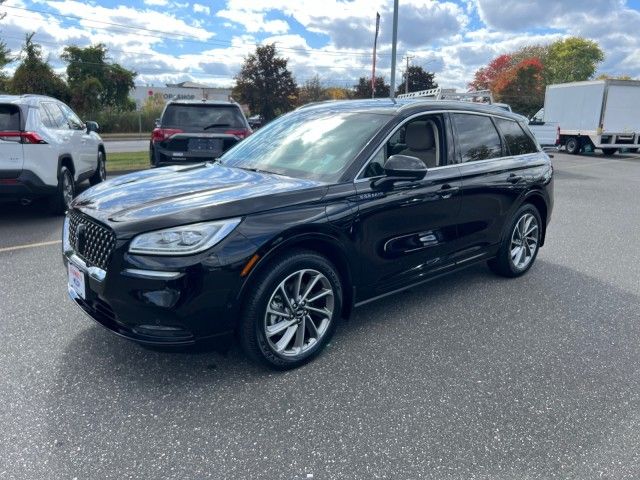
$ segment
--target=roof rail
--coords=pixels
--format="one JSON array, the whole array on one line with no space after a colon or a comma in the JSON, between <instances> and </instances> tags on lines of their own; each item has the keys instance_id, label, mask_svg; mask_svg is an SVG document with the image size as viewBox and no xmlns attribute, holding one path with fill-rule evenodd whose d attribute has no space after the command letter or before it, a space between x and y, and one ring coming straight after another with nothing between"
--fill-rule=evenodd
<instances>
[{"instance_id":1,"label":"roof rail","mask_svg":"<svg viewBox=\"0 0 640 480\"><path fill-rule=\"evenodd\" d=\"M490 90L481 90L469 92L451 92L443 91L441 87L424 90L398 95L397 98L402 99L423 98L430 97L436 100L453 100L486 103L490 104L494 103L493 97Z\"/></svg>"}]
</instances>

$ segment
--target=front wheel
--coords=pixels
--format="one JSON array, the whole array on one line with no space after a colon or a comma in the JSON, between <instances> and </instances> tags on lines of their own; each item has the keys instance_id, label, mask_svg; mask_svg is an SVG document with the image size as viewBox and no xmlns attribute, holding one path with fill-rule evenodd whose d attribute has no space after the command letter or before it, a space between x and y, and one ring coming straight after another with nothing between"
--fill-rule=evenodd
<instances>
[{"instance_id":1,"label":"front wheel","mask_svg":"<svg viewBox=\"0 0 640 480\"><path fill-rule=\"evenodd\" d=\"M335 330L342 306L342 288L339 276L334 266L324 257L311 251L299 250L282 257L273 263L259 275L248 295L239 329L240 341L245 352L252 359L276 369L287 369L297 367L309 361L321 351L330 340Z\"/></svg>"},{"instance_id":2,"label":"front wheel","mask_svg":"<svg viewBox=\"0 0 640 480\"><path fill-rule=\"evenodd\" d=\"M615 148L603 148L602 150L604 155L606 156L610 156L614 155L617 151L617 149Z\"/></svg>"},{"instance_id":3,"label":"front wheel","mask_svg":"<svg viewBox=\"0 0 640 480\"><path fill-rule=\"evenodd\" d=\"M571 137L567 139L566 144L565 143L567 153L572 154L577 154L580 152L581 146L579 139L576 137Z\"/></svg>"},{"instance_id":4,"label":"front wheel","mask_svg":"<svg viewBox=\"0 0 640 480\"><path fill-rule=\"evenodd\" d=\"M507 277L516 277L524 274L531 268L537 256L543 227L539 213L535 206L526 203L515 214L496 257L488 262L490 268L499 275Z\"/></svg>"}]
</instances>

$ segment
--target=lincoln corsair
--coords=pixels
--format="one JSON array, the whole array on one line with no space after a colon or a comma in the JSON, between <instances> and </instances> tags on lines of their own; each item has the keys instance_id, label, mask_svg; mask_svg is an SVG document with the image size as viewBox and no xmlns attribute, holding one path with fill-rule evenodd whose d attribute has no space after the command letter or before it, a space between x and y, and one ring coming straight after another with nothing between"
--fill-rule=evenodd
<instances>
[{"instance_id":1,"label":"lincoln corsair","mask_svg":"<svg viewBox=\"0 0 640 480\"><path fill-rule=\"evenodd\" d=\"M482 261L500 276L517 277L531 269L545 236L553 205L553 169L548 155L541 150L518 114L463 101L387 100L323 102L303 107L272 122L233 147L214 162L159 168L114 178L85 191L71 203L63 228L63 257L68 268L69 295L84 312L114 333L141 343L155 345L187 345L216 336L235 333L248 356L275 368L293 368L316 356L331 339L340 318L349 317L353 308Z\"/></svg>"}]
</instances>

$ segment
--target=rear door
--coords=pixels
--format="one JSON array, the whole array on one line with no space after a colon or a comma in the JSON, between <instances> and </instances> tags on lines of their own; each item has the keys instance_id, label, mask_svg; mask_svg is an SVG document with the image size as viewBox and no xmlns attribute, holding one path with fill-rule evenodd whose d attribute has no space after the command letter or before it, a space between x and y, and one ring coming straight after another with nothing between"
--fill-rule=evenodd
<instances>
[{"instance_id":1,"label":"rear door","mask_svg":"<svg viewBox=\"0 0 640 480\"><path fill-rule=\"evenodd\" d=\"M515 205L533 180L534 176L531 171L531 164L538 156L537 146L531 137L514 120L473 113L452 113L452 122L456 130L457 150L461 162L462 196L459 230L461 244L463 248L459 253L461 260L473 260L493 254L501 238L505 222L509 219Z\"/></svg>"},{"instance_id":2,"label":"rear door","mask_svg":"<svg viewBox=\"0 0 640 480\"><path fill-rule=\"evenodd\" d=\"M23 129L22 126L23 121L21 109L18 105L10 104L0 104L0 178L17 178L20 174L23 168L24 157L23 152L23 147L20 134Z\"/></svg>"}]
</instances>

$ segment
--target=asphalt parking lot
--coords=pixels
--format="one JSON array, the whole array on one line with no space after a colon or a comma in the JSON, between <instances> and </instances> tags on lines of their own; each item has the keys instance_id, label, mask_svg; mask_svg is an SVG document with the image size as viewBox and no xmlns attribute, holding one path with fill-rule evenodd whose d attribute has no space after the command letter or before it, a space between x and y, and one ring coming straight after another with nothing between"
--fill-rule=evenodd
<instances>
[{"instance_id":1,"label":"asphalt parking lot","mask_svg":"<svg viewBox=\"0 0 640 480\"><path fill-rule=\"evenodd\" d=\"M229 349L165 353L145 349L116 337L90 322L66 297L66 273L60 260L60 218L52 218L34 208L2 206L0 217L0 479L308 479L408 479L429 478L544 479L640 478L640 156L555 155L556 203L547 241L530 273L519 279L505 281L481 265L359 309L350 321L342 324L325 354L305 368L276 374L248 363L233 343Z\"/></svg>"}]
</instances>

